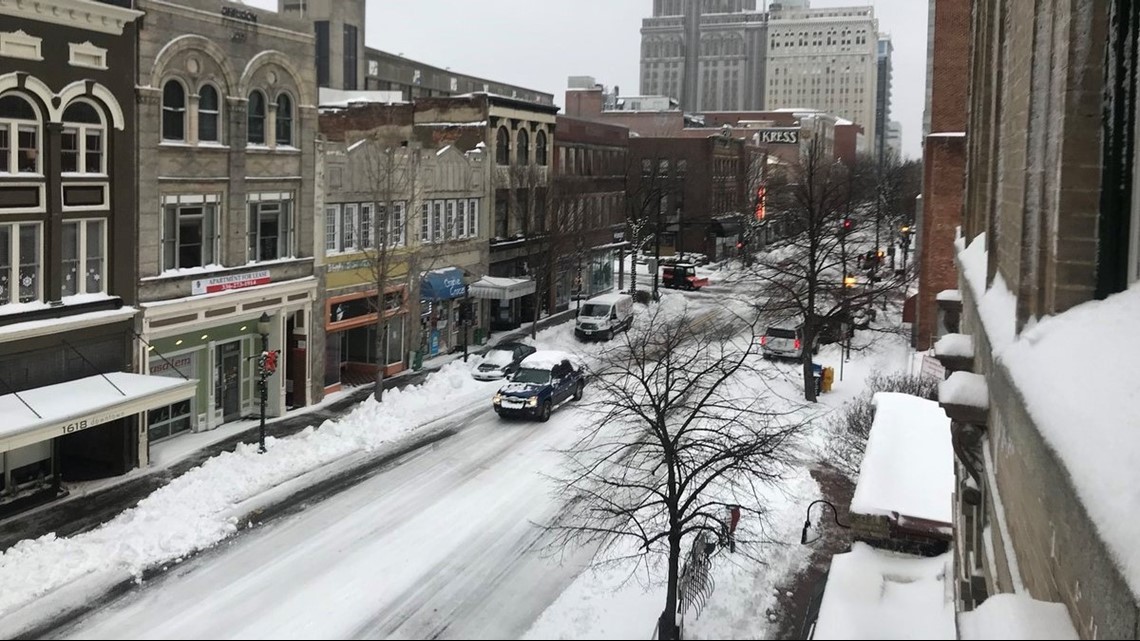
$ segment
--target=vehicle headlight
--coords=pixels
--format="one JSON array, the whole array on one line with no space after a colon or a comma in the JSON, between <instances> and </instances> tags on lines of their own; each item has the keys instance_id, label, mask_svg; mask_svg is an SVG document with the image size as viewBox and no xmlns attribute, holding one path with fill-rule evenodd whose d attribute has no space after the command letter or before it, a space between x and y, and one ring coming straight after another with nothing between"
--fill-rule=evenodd
<instances>
[{"instance_id":1,"label":"vehicle headlight","mask_svg":"<svg viewBox=\"0 0 1140 641\"><path fill-rule=\"evenodd\" d=\"M501 393L496 393L494 397L493 398L493 404L497 405L501 403L502 397Z\"/></svg>"},{"instance_id":2,"label":"vehicle headlight","mask_svg":"<svg viewBox=\"0 0 1140 641\"><path fill-rule=\"evenodd\" d=\"M527 406L532 407L537 407L538 403L538 396L531 396L527 401Z\"/></svg>"}]
</instances>

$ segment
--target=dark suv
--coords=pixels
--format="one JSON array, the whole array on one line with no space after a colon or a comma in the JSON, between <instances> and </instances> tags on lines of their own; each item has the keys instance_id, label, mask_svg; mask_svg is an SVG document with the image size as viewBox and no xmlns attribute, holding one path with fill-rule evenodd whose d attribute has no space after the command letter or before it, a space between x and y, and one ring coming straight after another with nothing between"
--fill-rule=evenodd
<instances>
[{"instance_id":1,"label":"dark suv","mask_svg":"<svg viewBox=\"0 0 1140 641\"><path fill-rule=\"evenodd\" d=\"M544 422L548 420L555 406L568 399L581 400L586 380L583 368L568 354L556 351L538 351L524 359L508 383L497 392L493 399L494 410L501 416L536 418Z\"/></svg>"}]
</instances>

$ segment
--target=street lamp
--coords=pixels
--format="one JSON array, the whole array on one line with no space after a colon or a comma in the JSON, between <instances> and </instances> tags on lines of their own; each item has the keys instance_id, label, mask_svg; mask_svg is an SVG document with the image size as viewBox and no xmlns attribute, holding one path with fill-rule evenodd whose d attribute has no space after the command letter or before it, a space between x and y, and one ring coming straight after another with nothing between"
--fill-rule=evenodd
<instances>
[{"instance_id":1,"label":"street lamp","mask_svg":"<svg viewBox=\"0 0 1140 641\"><path fill-rule=\"evenodd\" d=\"M835 524L840 527L846 529L850 529L850 525L844 524L839 522L837 509L834 504L824 499L820 499L813 502L808 506L805 521L801 535L801 544L805 545L819 539L814 539L810 541L807 540L808 531L811 527L810 514L811 508L818 504L822 504L831 508L833 515Z\"/></svg>"},{"instance_id":2,"label":"street lamp","mask_svg":"<svg viewBox=\"0 0 1140 641\"><path fill-rule=\"evenodd\" d=\"M269 351L268 343L271 324L271 319L267 312L263 312L257 322L257 328L261 341L261 353L258 360L259 372L260 412L259 443L259 453L266 453L265 440L266 408L267 398L267 386Z\"/></svg>"},{"instance_id":3,"label":"street lamp","mask_svg":"<svg viewBox=\"0 0 1140 641\"><path fill-rule=\"evenodd\" d=\"M469 347L469 339L468 335L472 321L472 308L470 298L470 288L472 275L464 269L463 284L464 282L464 298L461 303L460 312L460 325L463 341L463 361L468 363Z\"/></svg>"}]
</instances>

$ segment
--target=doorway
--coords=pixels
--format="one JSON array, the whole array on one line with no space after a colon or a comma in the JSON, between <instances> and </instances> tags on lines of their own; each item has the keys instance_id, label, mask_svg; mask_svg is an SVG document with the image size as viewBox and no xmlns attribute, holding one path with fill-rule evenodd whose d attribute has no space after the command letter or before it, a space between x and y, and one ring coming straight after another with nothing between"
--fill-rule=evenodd
<instances>
[{"instance_id":1,"label":"doorway","mask_svg":"<svg viewBox=\"0 0 1140 641\"><path fill-rule=\"evenodd\" d=\"M216 346L215 397L215 413L220 414L223 422L227 422L239 419L241 414L241 341L233 341Z\"/></svg>"}]
</instances>

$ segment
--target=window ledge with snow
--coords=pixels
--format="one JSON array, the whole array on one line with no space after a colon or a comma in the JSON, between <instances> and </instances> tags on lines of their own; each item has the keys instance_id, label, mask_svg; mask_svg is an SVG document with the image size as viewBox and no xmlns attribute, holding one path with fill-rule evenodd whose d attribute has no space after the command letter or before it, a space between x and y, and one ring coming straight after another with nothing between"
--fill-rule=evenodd
<instances>
[{"instance_id":1,"label":"window ledge with snow","mask_svg":"<svg viewBox=\"0 0 1140 641\"><path fill-rule=\"evenodd\" d=\"M968 372L973 370L975 350L972 336L964 334L951 333L941 337L934 345L935 356L947 371L953 372L964 371Z\"/></svg>"},{"instance_id":2,"label":"window ledge with snow","mask_svg":"<svg viewBox=\"0 0 1140 641\"><path fill-rule=\"evenodd\" d=\"M960 312L962 308L962 298L960 290L956 289L941 290L936 296L936 303L938 308L945 311Z\"/></svg>"},{"instance_id":3,"label":"window ledge with snow","mask_svg":"<svg viewBox=\"0 0 1140 641\"><path fill-rule=\"evenodd\" d=\"M939 403L953 422L985 426L988 422L989 398L988 385L984 376L964 371L955 371L946 380L939 383Z\"/></svg>"}]
</instances>

